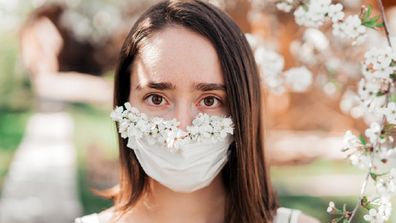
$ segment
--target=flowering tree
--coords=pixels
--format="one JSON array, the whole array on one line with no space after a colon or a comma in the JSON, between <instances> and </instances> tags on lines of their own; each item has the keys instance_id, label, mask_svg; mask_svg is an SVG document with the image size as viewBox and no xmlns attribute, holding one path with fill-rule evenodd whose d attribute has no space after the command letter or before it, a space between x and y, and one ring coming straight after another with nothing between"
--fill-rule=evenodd
<instances>
[{"instance_id":1,"label":"flowering tree","mask_svg":"<svg viewBox=\"0 0 396 223\"><path fill-rule=\"evenodd\" d=\"M354 46L364 43L367 38L367 33L369 29L375 30L384 29L387 38L388 46L384 48L371 48L365 53L361 71L362 77L358 84L358 102L372 117L371 122L364 135L355 135L350 131L345 132L343 151L348 152L347 156L353 165L366 171L367 175L362 185L361 192L354 208L350 211L345 204L341 207L330 201L327 211L333 218L332 222L351 222L360 206L368 211L363 220L370 222L384 222L390 219L392 208L390 200L396 193L396 169L389 160L395 153L394 141L392 135L396 129L396 105L394 96L396 75L396 52L392 47L381 0L377 2L383 16L372 16L372 6L363 6L360 14L347 15L342 4L338 3L333 4L331 0L281 0L276 2L276 6L279 10L289 13L293 12L295 20L298 25L310 28L318 28L331 23L332 36L349 41ZM290 88L295 91L303 91L311 81L312 77L306 78L310 72L306 67L293 68L283 73L283 80L279 74L283 67L283 62L271 63L273 68L275 63L278 69L270 69L263 78L269 87L278 90L283 88L283 81L289 82ZM366 191L367 185L371 181L376 186L376 192L370 194ZM277 54L272 53L267 56L276 61L282 61ZM256 56L259 58L262 50L255 48ZM258 59L258 64L266 64L259 59ZM297 76L302 79L297 80Z\"/></svg>"}]
</instances>

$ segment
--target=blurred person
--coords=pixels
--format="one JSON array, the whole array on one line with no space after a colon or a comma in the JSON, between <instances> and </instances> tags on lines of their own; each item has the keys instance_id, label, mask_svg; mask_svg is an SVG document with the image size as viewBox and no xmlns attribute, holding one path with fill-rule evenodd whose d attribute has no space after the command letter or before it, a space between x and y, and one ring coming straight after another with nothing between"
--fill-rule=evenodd
<instances>
[{"instance_id":1,"label":"blurred person","mask_svg":"<svg viewBox=\"0 0 396 223\"><path fill-rule=\"evenodd\" d=\"M120 176L119 185L101 194L114 199L114 206L104 211L75 219L75 223L131 222L148 223L152 222L171 223L205 222L250 223L275 222L275 223L298 222L310 223L318 221L295 210L279 207L276 196L272 187L264 151L262 119L261 115L262 103L259 76L252 52L244 35L231 18L213 5L196 0L189 1L166 1L156 4L142 14L130 31L122 47L115 76L114 103L116 107L111 116L118 123L119 133Z\"/></svg>"},{"instance_id":2,"label":"blurred person","mask_svg":"<svg viewBox=\"0 0 396 223\"><path fill-rule=\"evenodd\" d=\"M110 42L104 42L100 44L77 38L69 28L64 25L66 6L59 3L48 3L34 10L29 17L21 29L20 38L20 47L22 60L31 75L31 79L33 86L33 90L38 99L39 107L45 106L47 102L59 101L80 102L87 102L103 104L107 104L111 103L112 95L112 87L110 81L107 81L101 77L105 71L112 68L111 66L114 62L115 55L105 51Z\"/></svg>"}]
</instances>

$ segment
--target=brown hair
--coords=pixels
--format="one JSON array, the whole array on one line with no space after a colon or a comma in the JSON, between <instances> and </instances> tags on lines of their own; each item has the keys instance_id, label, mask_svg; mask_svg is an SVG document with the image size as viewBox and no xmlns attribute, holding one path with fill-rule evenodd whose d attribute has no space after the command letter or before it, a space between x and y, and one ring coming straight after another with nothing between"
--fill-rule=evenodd
<instances>
[{"instance_id":1,"label":"brown hair","mask_svg":"<svg viewBox=\"0 0 396 223\"><path fill-rule=\"evenodd\" d=\"M115 77L114 106L120 106L129 100L131 67L135 58L144 39L148 38L160 30L172 25L185 27L205 37L213 44L220 61L229 102L229 111L235 125L235 141L231 144L229 160L221 172L227 194L227 200L225 216L225 222L240 223L254 223L271 222L277 207L277 202L271 186L269 175L264 156L263 130L260 126L261 120L261 98L258 72L252 52L244 35L239 28L231 18L213 5L196 0L189 1L166 1L158 3L147 10L136 22L129 33L122 47ZM133 207L147 190L148 178L139 163L133 151L126 146L127 141L119 136L120 162L120 183L118 193L115 197L115 208L118 213L125 213L129 208Z\"/></svg>"}]
</instances>

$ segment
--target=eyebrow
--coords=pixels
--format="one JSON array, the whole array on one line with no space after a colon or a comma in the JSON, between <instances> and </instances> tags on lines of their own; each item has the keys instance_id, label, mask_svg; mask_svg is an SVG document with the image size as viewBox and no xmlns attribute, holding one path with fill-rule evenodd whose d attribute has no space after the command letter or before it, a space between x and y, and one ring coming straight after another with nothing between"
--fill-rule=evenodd
<instances>
[{"instance_id":1,"label":"eyebrow","mask_svg":"<svg viewBox=\"0 0 396 223\"><path fill-rule=\"evenodd\" d=\"M198 83L194 85L194 87L196 90L205 91L209 91L220 90L225 91L225 86L224 84L214 83Z\"/></svg>"},{"instance_id":2,"label":"eyebrow","mask_svg":"<svg viewBox=\"0 0 396 223\"><path fill-rule=\"evenodd\" d=\"M169 82L153 82L151 81L146 84L142 85L143 84L139 84L136 86L136 90L140 90L144 87L146 87L158 90L172 90L176 88L177 87L173 84ZM198 83L193 85L196 90L203 91L213 91L218 90L225 91L225 86L224 84L214 83Z\"/></svg>"},{"instance_id":3,"label":"eyebrow","mask_svg":"<svg viewBox=\"0 0 396 223\"><path fill-rule=\"evenodd\" d=\"M153 82L151 81L149 82L143 86L140 84L139 83L136 87L137 90L141 90L143 87L147 87L158 90L171 90L176 88L176 86L169 82Z\"/></svg>"}]
</instances>

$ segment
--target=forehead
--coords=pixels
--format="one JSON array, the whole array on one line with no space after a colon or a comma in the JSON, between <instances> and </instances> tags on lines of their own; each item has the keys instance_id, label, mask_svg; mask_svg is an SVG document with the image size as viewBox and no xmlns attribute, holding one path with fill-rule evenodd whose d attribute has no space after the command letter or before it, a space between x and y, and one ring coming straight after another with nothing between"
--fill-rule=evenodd
<instances>
[{"instance_id":1,"label":"forehead","mask_svg":"<svg viewBox=\"0 0 396 223\"><path fill-rule=\"evenodd\" d=\"M145 41L134 63L132 79L134 84L143 84L148 81L161 82L172 82L178 87L185 86L192 83L224 83L220 63L215 49L209 40L202 36L186 28L178 26L170 26L156 33Z\"/></svg>"}]
</instances>

